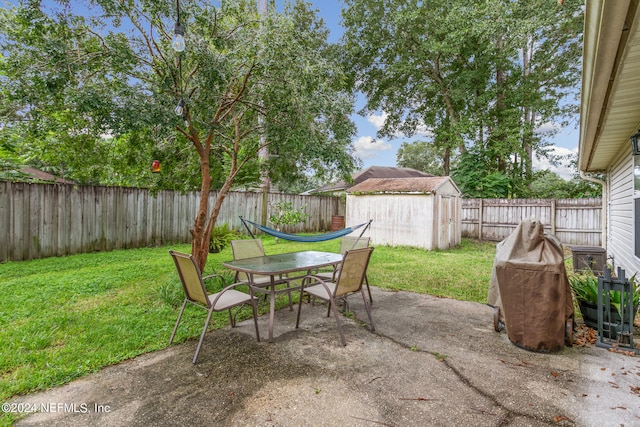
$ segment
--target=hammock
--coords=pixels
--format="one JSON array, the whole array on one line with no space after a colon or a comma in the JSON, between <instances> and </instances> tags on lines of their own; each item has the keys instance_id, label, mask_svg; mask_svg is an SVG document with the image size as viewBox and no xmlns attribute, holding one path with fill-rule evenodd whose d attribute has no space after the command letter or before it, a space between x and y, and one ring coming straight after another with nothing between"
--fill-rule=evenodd
<instances>
[{"instance_id":1,"label":"hammock","mask_svg":"<svg viewBox=\"0 0 640 427\"><path fill-rule=\"evenodd\" d=\"M241 220L251 236L255 238L248 226L247 223L254 225L257 228L265 233L285 240L301 242L317 242L335 239L346 235L366 225L365 229L362 230L361 235L364 233L371 223L372 219L369 222L327 233L316 235L307 236L305 235L287 234L245 219L246 218L240 217Z\"/></svg>"}]
</instances>

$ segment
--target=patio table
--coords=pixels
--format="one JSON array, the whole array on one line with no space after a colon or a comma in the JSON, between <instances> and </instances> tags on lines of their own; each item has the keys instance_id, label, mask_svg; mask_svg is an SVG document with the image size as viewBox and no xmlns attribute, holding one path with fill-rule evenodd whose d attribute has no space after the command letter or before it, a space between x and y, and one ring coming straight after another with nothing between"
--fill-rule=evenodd
<instances>
[{"instance_id":1,"label":"patio table","mask_svg":"<svg viewBox=\"0 0 640 427\"><path fill-rule=\"evenodd\" d=\"M276 276L288 274L299 271L303 271L307 274L310 274L312 270L322 267L339 265L344 258L341 254L329 252L311 251L303 251L248 258L223 262L224 267L234 271L246 273L249 278L249 284L254 292L268 293L270 297L269 334L269 342L273 342L273 325L275 313L275 297L277 293L290 292L300 287L280 289L275 289ZM272 285L267 288L253 285L253 274L270 276ZM295 280L295 277L290 277L289 280Z\"/></svg>"}]
</instances>

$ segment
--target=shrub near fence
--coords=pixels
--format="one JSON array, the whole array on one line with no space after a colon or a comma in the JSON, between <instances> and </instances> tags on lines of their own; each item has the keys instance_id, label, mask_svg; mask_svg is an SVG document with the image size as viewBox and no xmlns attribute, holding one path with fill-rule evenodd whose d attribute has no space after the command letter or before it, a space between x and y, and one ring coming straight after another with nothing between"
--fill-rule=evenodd
<instances>
[{"instance_id":1,"label":"shrub near fence","mask_svg":"<svg viewBox=\"0 0 640 427\"><path fill-rule=\"evenodd\" d=\"M153 197L146 189L134 188L0 182L0 262L12 260L24 260L89 252L191 242L190 233L198 207L199 192L183 194L173 191L161 191ZM291 202L295 208L305 205L310 218L303 224L287 228L286 232L318 232L330 230L332 215L344 215L344 202L338 197L306 196L272 193L268 195L268 204L280 201ZM239 230L243 228L238 216L261 222L263 193L249 192L231 192L225 197L217 224L227 223L231 227ZM210 208L213 204L218 192L210 192Z\"/></svg>"},{"instance_id":2,"label":"shrub near fence","mask_svg":"<svg viewBox=\"0 0 640 427\"><path fill-rule=\"evenodd\" d=\"M585 198L581 199L462 199L462 236L485 240L499 241L507 237L523 219L533 218L542 222L546 231L556 236L563 244L570 245L602 246L602 202L601 198Z\"/></svg>"}]
</instances>

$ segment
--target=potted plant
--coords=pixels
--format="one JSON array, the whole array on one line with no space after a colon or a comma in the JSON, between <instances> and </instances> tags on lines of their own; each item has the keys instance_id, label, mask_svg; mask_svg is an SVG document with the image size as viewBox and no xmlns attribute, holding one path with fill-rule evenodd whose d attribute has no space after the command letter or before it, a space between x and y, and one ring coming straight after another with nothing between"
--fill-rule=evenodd
<instances>
[{"instance_id":1,"label":"potted plant","mask_svg":"<svg viewBox=\"0 0 640 427\"><path fill-rule=\"evenodd\" d=\"M581 272L569 275L568 279L575 299L577 303L584 322L588 327L597 328L597 316L598 278L591 272Z\"/></svg>"},{"instance_id":2,"label":"potted plant","mask_svg":"<svg viewBox=\"0 0 640 427\"><path fill-rule=\"evenodd\" d=\"M593 272L586 272L574 273L568 276L569 283L585 324L590 327L597 328L598 316L597 306L598 302L598 277L593 274ZM619 314L621 303L621 292L613 291L610 293L611 313L604 318L610 318L612 322L620 322ZM640 293L636 284L633 296L634 318L637 311L640 298ZM629 279L635 286L635 275Z\"/></svg>"}]
</instances>

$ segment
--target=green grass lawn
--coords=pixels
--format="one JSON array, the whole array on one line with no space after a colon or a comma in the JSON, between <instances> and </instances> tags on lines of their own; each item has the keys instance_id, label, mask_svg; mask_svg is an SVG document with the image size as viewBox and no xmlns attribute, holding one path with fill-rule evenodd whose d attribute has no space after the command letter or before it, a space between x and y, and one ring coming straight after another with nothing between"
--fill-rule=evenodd
<instances>
[{"instance_id":1,"label":"green grass lawn","mask_svg":"<svg viewBox=\"0 0 640 427\"><path fill-rule=\"evenodd\" d=\"M172 245L167 247L124 250L0 264L0 401L4 402L13 396L25 394L63 384L109 365L149 352L165 348L184 296L168 249L190 252L190 245ZM485 302L495 253L495 244L464 240L461 245L449 251L427 251L414 248L377 247L372 256L368 272L369 281L374 286L394 290L404 290L470 301ZM315 243L299 243L263 238L266 254L304 250L339 251L339 240ZM175 340L179 342L199 336L204 319L204 310L187 309ZM218 254L210 254L205 274L224 272L220 262L232 259L231 249L227 248ZM223 312L214 314L210 326L211 330L228 325L228 314ZM0 425L11 425L12 415L0 414ZM261 304L260 312L268 312L268 304ZM243 315L250 318L250 310L245 309ZM284 297L279 304L287 304Z\"/></svg>"}]
</instances>

